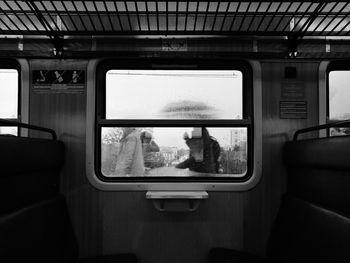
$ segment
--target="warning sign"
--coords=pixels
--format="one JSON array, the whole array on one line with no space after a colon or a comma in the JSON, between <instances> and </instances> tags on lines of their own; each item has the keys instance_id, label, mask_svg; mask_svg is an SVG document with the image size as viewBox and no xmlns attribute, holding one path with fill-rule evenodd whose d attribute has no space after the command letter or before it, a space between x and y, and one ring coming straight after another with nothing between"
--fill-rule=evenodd
<instances>
[{"instance_id":1,"label":"warning sign","mask_svg":"<svg viewBox=\"0 0 350 263\"><path fill-rule=\"evenodd\" d=\"M32 73L32 81L33 87L35 91L76 91L83 90L85 86L85 70L33 70Z\"/></svg>"}]
</instances>

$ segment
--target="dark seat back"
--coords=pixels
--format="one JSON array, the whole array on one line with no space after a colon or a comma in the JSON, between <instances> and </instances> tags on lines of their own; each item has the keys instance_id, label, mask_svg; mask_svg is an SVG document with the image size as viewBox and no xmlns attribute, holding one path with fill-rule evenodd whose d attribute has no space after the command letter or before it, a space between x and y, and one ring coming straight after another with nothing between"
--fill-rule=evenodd
<instances>
[{"instance_id":1,"label":"dark seat back","mask_svg":"<svg viewBox=\"0 0 350 263\"><path fill-rule=\"evenodd\" d=\"M59 191L59 173L64 161L64 146L62 142L50 140L17 137L11 136L0 136L0 215L19 209L25 206L33 204L57 195Z\"/></svg>"},{"instance_id":2,"label":"dark seat back","mask_svg":"<svg viewBox=\"0 0 350 263\"><path fill-rule=\"evenodd\" d=\"M301 141L289 142L285 145L285 159L288 169L288 192L304 200L317 204L326 208L350 215L350 191L348 190L350 186L350 136L344 136L340 137L334 137Z\"/></svg>"},{"instance_id":3,"label":"dark seat back","mask_svg":"<svg viewBox=\"0 0 350 263\"><path fill-rule=\"evenodd\" d=\"M4 136L0 136L0 262L19 262L23 261L44 262L76 262L78 255L78 247L64 198L59 193L59 173L64 161L64 146L62 142L50 140Z\"/></svg>"},{"instance_id":4,"label":"dark seat back","mask_svg":"<svg viewBox=\"0 0 350 263\"><path fill-rule=\"evenodd\" d=\"M350 136L344 136L310 140L296 141L286 143L284 151L285 162L288 168L288 194L284 197L275 223L272 230L268 246L268 255L273 261L286 263L293 262L350 262L350 216L350 182Z\"/></svg>"}]
</instances>

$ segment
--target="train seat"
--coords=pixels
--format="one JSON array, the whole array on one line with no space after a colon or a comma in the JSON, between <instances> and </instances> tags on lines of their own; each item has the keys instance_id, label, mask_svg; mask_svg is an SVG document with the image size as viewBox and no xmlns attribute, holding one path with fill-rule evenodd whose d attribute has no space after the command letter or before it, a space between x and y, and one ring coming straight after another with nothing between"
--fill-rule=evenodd
<instances>
[{"instance_id":1,"label":"train seat","mask_svg":"<svg viewBox=\"0 0 350 263\"><path fill-rule=\"evenodd\" d=\"M64 161L64 146L62 142L51 140L47 140L31 138L31 139L12 136L4 136L0 135L0 164L1 169L0 182L0 215L10 212L55 196L59 193L59 177L60 169L63 165Z\"/></svg>"},{"instance_id":2,"label":"train seat","mask_svg":"<svg viewBox=\"0 0 350 263\"><path fill-rule=\"evenodd\" d=\"M277 262L281 263L302 262L350 262L350 194L348 190L350 183L350 135L341 137L335 137L287 142L284 148L284 157L288 172L288 189L283 198L267 244L266 259L243 252L222 248L214 248L209 252L209 263L248 262Z\"/></svg>"},{"instance_id":3,"label":"train seat","mask_svg":"<svg viewBox=\"0 0 350 263\"><path fill-rule=\"evenodd\" d=\"M83 262L87 263L100 262L137 263L136 256L130 253L82 259L78 260L78 245L68 212L66 201L63 195L59 193L59 174L64 162L64 145L61 141L43 139L25 138L10 136L0 136L0 165L1 169L0 178L0 262L41 262L60 263Z\"/></svg>"}]
</instances>

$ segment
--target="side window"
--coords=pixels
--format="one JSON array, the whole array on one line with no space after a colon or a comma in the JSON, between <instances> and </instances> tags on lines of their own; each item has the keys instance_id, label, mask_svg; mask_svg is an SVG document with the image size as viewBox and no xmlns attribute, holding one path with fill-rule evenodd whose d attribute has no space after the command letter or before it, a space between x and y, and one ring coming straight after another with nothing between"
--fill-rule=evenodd
<instances>
[{"instance_id":1,"label":"side window","mask_svg":"<svg viewBox=\"0 0 350 263\"><path fill-rule=\"evenodd\" d=\"M200 64L194 69L159 69L152 67L137 68L135 69L109 66L99 70L101 88L97 88L96 151L96 172L102 180L109 181L135 180L140 181L157 180L205 181L218 180L242 181L250 177L252 166L252 94L249 68L237 65L218 68L204 64L203 69Z\"/></svg>"},{"instance_id":2,"label":"side window","mask_svg":"<svg viewBox=\"0 0 350 263\"><path fill-rule=\"evenodd\" d=\"M333 70L329 71L328 76L328 121L337 121L350 119L350 107L349 103L350 93L350 70ZM350 128L343 128L333 128L329 131L331 136L350 135Z\"/></svg>"},{"instance_id":3,"label":"side window","mask_svg":"<svg viewBox=\"0 0 350 263\"><path fill-rule=\"evenodd\" d=\"M5 119L13 120L17 121L19 113L19 73L17 69L0 69L0 81L1 85L0 86L0 118ZM0 134L6 134L17 135L18 133L17 127L6 127L0 126Z\"/></svg>"}]
</instances>

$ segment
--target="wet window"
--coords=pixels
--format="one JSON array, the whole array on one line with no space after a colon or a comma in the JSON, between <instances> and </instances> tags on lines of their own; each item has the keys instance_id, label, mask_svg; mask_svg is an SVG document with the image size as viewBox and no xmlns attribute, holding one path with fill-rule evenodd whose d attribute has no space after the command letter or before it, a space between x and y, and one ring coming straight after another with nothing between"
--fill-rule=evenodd
<instances>
[{"instance_id":1,"label":"wet window","mask_svg":"<svg viewBox=\"0 0 350 263\"><path fill-rule=\"evenodd\" d=\"M0 69L0 84L1 82L0 91L0 118L4 119L8 119L17 120L18 116L18 90L19 92L18 83L18 71L14 69ZM17 127L4 127L0 126L0 134L8 134L17 135Z\"/></svg>"},{"instance_id":2,"label":"wet window","mask_svg":"<svg viewBox=\"0 0 350 263\"><path fill-rule=\"evenodd\" d=\"M242 119L242 73L238 71L180 71L176 70L172 71L156 70L151 71L139 70L109 70L106 75L106 118L111 119Z\"/></svg>"},{"instance_id":3,"label":"wet window","mask_svg":"<svg viewBox=\"0 0 350 263\"><path fill-rule=\"evenodd\" d=\"M350 119L350 108L349 104L350 92L350 70L338 70L336 71L331 71L329 74L329 84L328 82L329 92L328 96L329 100L329 105L328 109L329 113L329 121L345 120ZM334 136L343 135L350 135L350 128L344 128L338 127L340 128L332 128L330 131L330 135Z\"/></svg>"},{"instance_id":4,"label":"wet window","mask_svg":"<svg viewBox=\"0 0 350 263\"><path fill-rule=\"evenodd\" d=\"M98 152L97 163L97 173L106 180L114 180L138 178L144 180L168 180L172 178L178 180L202 180L222 178L229 180L240 180L248 174L251 160L250 156L252 143L252 122L248 88L244 89L247 78L243 70L189 69L184 70L172 69L113 69L107 68L100 74L105 87L103 91L97 90L97 127L96 131Z\"/></svg>"}]
</instances>

